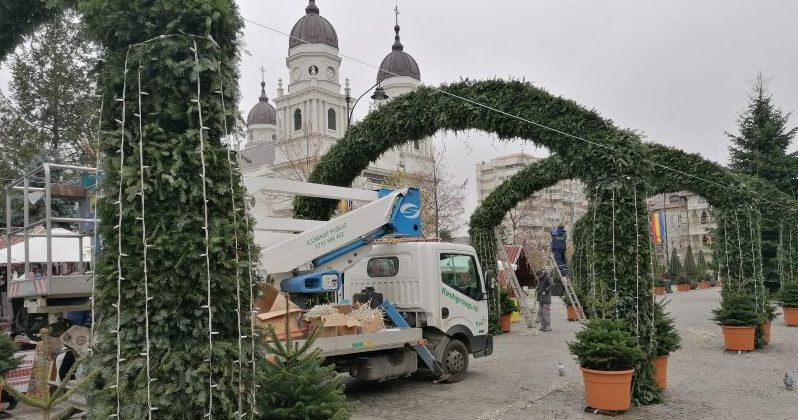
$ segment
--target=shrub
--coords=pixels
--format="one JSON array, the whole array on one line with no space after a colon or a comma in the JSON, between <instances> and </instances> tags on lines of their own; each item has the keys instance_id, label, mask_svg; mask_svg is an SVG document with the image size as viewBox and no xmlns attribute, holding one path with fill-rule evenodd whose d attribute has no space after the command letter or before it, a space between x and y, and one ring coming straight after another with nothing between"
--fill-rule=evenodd
<instances>
[{"instance_id":1,"label":"shrub","mask_svg":"<svg viewBox=\"0 0 798 420\"><path fill-rule=\"evenodd\" d=\"M279 340L272 327L267 332L267 340L268 352L275 357L266 363L262 357L257 364L258 393L257 398L257 408L261 419L348 419L348 404L343 392L343 385L337 381L334 367L323 365L319 349L311 349L318 335L318 329L300 346L289 338L283 343Z\"/></svg>"},{"instance_id":2,"label":"shrub","mask_svg":"<svg viewBox=\"0 0 798 420\"><path fill-rule=\"evenodd\" d=\"M713 319L718 325L733 326L755 326L759 325L761 321L756 309L756 302L755 297L751 294L743 292L734 293L730 292L723 295L720 303L720 307L713 310Z\"/></svg>"},{"instance_id":3,"label":"shrub","mask_svg":"<svg viewBox=\"0 0 798 420\"><path fill-rule=\"evenodd\" d=\"M644 358L643 352L632 335L625 330L622 322L606 319L591 319L587 324L585 328L576 334L576 341L568 344L569 349L583 368L596 370L611 371L617 371L635 368Z\"/></svg>"},{"instance_id":4,"label":"shrub","mask_svg":"<svg viewBox=\"0 0 798 420\"><path fill-rule=\"evenodd\" d=\"M656 301L654 308L654 316L655 340L656 344L655 351L655 356L665 356L681 348L681 339L676 329L674 320L669 313L665 311L666 301L663 299Z\"/></svg>"},{"instance_id":5,"label":"shrub","mask_svg":"<svg viewBox=\"0 0 798 420\"><path fill-rule=\"evenodd\" d=\"M665 283L664 279L660 278L654 278L654 287L665 287Z\"/></svg>"},{"instance_id":6,"label":"shrub","mask_svg":"<svg viewBox=\"0 0 798 420\"><path fill-rule=\"evenodd\" d=\"M500 315L506 315L511 314L519 310L518 305L510 298L508 293L506 289L502 288L500 291L500 303L499 301L500 308L500 312L499 310Z\"/></svg>"},{"instance_id":7,"label":"shrub","mask_svg":"<svg viewBox=\"0 0 798 420\"><path fill-rule=\"evenodd\" d=\"M697 289L698 287L698 282L695 280L690 280L689 285L690 283L690 289L693 290Z\"/></svg>"},{"instance_id":8,"label":"shrub","mask_svg":"<svg viewBox=\"0 0 798 420\"><path fill-rule=\"evenodd\" d=\"M690 280L688 277L684 276L680 277L679 277L677 281L677 284L690 284Z\"/></svg>"},{"instance_id":9,"label":"shrub","mask_svg":"<svg viewBox=\"0 0 798 420\"><path fill-rule=\"evenodd\" d=\"M19 358L15 358L14 354L18 349L17 344L10 340L8 335L4 334L0 334L0 375L1 375L8 371L15 369L20 365L21 361Z\"/></svg>"},{"instance_id":10,"label":"shrub","mask_svg":"<svg viewBox=\"0 0 798 420\"><path fill-rule=\"evenodd\" d=\"M781 307L788 308L798 308L798 282L793 281L793 282L784 283L781 287L781 289L778 294L778 300Z\"/></svg>"}]
</instances>

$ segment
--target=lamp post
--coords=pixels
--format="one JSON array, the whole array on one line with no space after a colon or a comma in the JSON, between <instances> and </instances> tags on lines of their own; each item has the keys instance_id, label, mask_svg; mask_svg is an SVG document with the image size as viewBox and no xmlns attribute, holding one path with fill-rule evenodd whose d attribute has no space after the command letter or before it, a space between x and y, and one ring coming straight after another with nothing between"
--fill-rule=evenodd
<instances>
[{"instance_id":1,"label":"lamp post","mask_svg":"<svg viewBox=\"0 0 798 420\"><path fill-rule=\"evenodd\" d=\"M361 98L371 91L371 90L379 85L381 81L379 81L370 87L362 94L355 100L350 108L351 96L351 90L349 86L349 80L347 77L346 81L345 94L345 99L347 106L347 129L351 123L352 115L355 107ZM370 98L377 100L387 99L389 97L384 92L381 87L378 87L374 95Z\"/></svg>"}]
</instances>

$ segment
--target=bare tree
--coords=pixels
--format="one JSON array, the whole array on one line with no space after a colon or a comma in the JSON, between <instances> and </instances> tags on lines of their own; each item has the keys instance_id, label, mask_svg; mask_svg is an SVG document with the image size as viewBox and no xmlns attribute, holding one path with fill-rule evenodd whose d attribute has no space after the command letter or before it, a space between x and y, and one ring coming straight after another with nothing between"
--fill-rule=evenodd
<instances>
[{"instance_id":1,"label":"bare tree","mask_svg":"<svg viewBox=\"0 0 798 420\"><path fill-rule=\"evenodd\" d=\"M279 151L283 158L274 163L272 176L291 180L304 182L308 180L311 173L321 158L324 152L323 141L318 133L314 132L310 122L306 122L303 127L303 137L296 139L278 139L275 145L276 151ZM291 217L293 212L293 202L294 196L285 194L267 193L261 193L263 200L268 203L274 215L282 217Z\"/></svg>"},{"instance_id":2,"label":"bare tree","mask_svg":"<svg viewBox=\"0 0 798 420\"><path fill-rule=\"evenodd\" d=\"M435 154L432 166L428 171L413 173L400 170L393 173L386 182L386 186L395 188L413 186L419 187L421 192L422 227L426 227L423 231L423 236L427 238L438 238L457 232L463 225L465 190L467 186L467 180L461 183L455 182L442 151Z\"/></svg>"}]
</instances>

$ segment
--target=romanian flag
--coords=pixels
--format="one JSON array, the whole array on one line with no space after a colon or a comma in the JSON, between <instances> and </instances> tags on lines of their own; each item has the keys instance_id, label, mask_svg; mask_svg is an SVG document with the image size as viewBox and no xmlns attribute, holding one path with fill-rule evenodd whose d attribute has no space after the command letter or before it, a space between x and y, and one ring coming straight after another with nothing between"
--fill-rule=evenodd
<instances>
[{"instance_id":1,"label":"romanian flag","mask_svg":"<svg viewBox=\"0 0 798 420\"><path fill-rule=\"evenodd\" d=\"M665 215L663 212L655 211L650 214L650 229L651 237L655 244L662 244L665 239L666 235L666 226Z\"/></svg>"}]
</instances>

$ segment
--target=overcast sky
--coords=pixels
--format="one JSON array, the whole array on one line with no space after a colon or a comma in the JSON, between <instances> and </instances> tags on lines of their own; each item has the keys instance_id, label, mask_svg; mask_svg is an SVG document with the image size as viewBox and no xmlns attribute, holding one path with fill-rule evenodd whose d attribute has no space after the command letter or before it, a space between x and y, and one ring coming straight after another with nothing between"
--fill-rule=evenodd
<instances>
[{"instance_id":1,"label":"overcast sky","mask_svg":"<svg viewBox=\"0 0 798 420\"><path fill-rule=\"evenodd\" d=\"M766 76L776 104L787 112L798 108L798 1L737 0L644 2L636 0L620 1L543 1L401 0L399 21L404 49L418 61L423 84L436 85L465 77L476 79L499 77L523 78L548 91L574 100L614 120L617 125L642 131L652 140L693 152L722 163L726 163L728 141L723 131L734 131L736 114L746 105L746 94L759 70ZM394 0L317 0L321 13L337 30L341 54L377 66L393 44ZM289 79L285 63L289 39L284 35L247 23L243 33L246 49L241 65L242 113L246 114L259 95L260 66L267 67L267 94L273 99L278 78ZM460 179L470 179L467 215L476 203L475 163L522 150L543 156L546 152L518 142L500 143L482 133L436 136L437 147L446 147L447 158ZM287 33L303 14L307 0L239 0L241 16ZM339 73L350 80L355 97L375 82L376 69L344 57ZM369 106L365 100L356 106L355 119L362 118Z\"/></svg>"},{"instance_id":2,"label":"overcast sky","mask_svg":"<svg viewBox=\"0 0 798 420\"><path fill-rule=\"evenodd\" d=\"M570 98L615 121L617 125L641 131L654 141L698 153L711 160L726 163L728 141L723 132L736 130L735 118L746 103L752 81L760 70L768 79L775 103L787 112L798 108L798 1L670 1L666 2L616 1L541 1L399 0L402 43L419 64L423 84L436 85L465 77L476 79L503 77L523 78L555 94ZM328 19L338 32L340 54L378 66L393 42L394 0L317 0L321 15ZM277 78L289 79L285 63L288 46L288 37L248 23L244 31L247 53L243 58L241 71L242 113L257 102L261 66L266 66L268 95L274 98ZM458 178L469 178L468 215L476 203L475 164L479 161L522 150L543 156L546 152L516 142L509 144L491 140L490 136L477 132L455 136L437 135L438 148L445 145L450 166L457 169ZM240 0L240 11L244 17L286 33L303 14L307 0ZM339 74L350 78L353 91L357 96L375 82L376 69L344 57ZM355 112L357 119L365 114L369 106L361 101Z\"/></svg>"}]
</instances>

